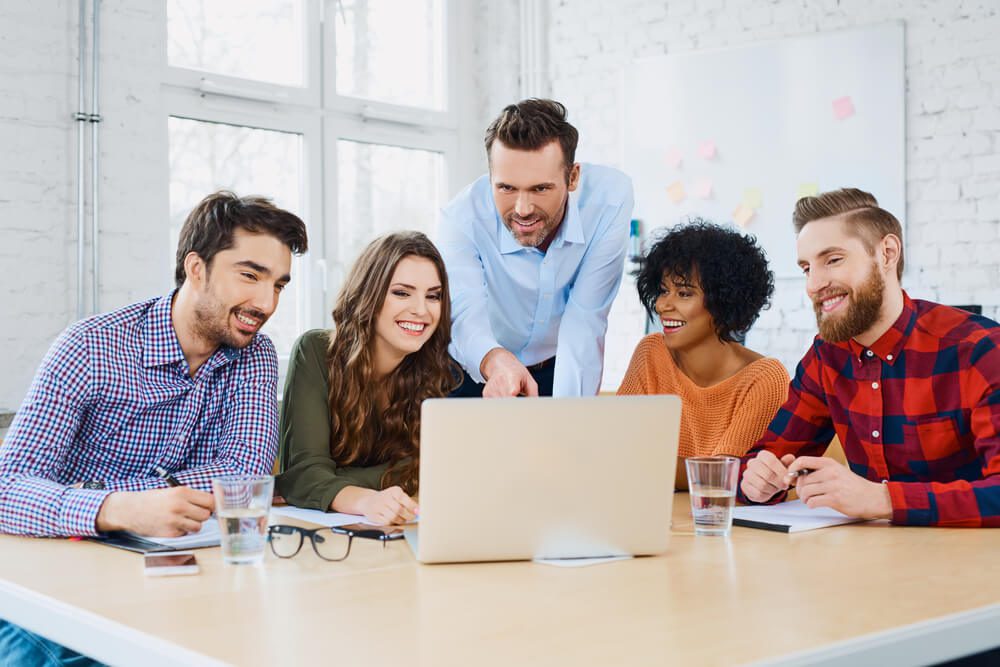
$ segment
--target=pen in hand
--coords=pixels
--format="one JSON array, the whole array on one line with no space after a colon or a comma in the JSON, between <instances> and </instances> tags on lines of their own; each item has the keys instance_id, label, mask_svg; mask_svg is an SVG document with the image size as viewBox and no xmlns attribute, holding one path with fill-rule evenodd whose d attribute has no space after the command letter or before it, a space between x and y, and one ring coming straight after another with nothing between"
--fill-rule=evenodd
<instances>
[{"instance_id":1,"label":"pen in hand","mask_svg":"<svg viewBox=\"0 0 1000 667\"><path fill-rule=\"evenodd\" d=\"M169 473L161 466L155 466L152 471L170 486L175 487L181 486L180 482Z\"/></svg>"},{"instance_id":2,"label":"pen in hand","mask_svg":"<svg viewBox=\"0 0 1000 667\"><path fill-rule=\"evenodd\" d=\"M804 468L796 471L790 471L785 474L791 479L794 479L798 477L804 476L814 471Z\"/></svg>"}]
</instances>

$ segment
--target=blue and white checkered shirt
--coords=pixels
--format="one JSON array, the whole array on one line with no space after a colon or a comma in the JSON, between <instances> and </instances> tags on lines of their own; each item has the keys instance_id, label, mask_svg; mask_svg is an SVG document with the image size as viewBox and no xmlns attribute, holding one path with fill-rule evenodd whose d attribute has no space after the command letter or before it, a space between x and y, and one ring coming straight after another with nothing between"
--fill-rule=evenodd
<instances>
[{"instance_id":1,"label":"blue and white checkered shirt","mask_svg":"<svg viewBox=\"0 0 1000 667\"><path fill-rule=\"evenodd\" d=\"M55 342L44 359L0 449L0 533L47 536L96 535L95 519L106 496L115 491L143 491L167 486L152 470L158 465L168 470L181 484L211 492L211 478L223 474L270 474L277 449L277 356L269 338L258 334L246 349L219 348L192 377L170 320L173 293L81 321L68 328ZM72 489L73 484L96 479L107 485L105 490Z\"/></svg>"}]
</instances>

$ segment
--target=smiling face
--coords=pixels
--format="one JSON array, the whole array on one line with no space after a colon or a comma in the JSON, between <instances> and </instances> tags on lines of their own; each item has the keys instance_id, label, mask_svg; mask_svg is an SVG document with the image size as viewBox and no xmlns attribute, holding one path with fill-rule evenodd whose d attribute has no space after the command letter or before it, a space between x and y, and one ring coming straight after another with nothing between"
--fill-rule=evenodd
<instances>
[{"instance_id":1,"label":"smiling face","mask_svg":"<svg viewBox=\"0 0 1000 667\"><path fill-rule=\"evenodd\" d=\"M381 309L375 324L375 356L383 360L392 360L396 365L407 355L418 351L430 339L437 328L441 313L442 287L440 277L434 263L425 257L406 256L396 265Z\"/></svg>"},{"instance_id":2,"label":"smiling face","mask_svg":"<svg viewBox=\"0 0 1000 667\"><path fill-rule=\"evenodd\" d=\"M806 290L814 306L820 337L829 342L844 342L852 338L857 338L874 328L882 316L887 276L861 238L851 232L846 222L840 218L827 218L808 223L799 234L797 244L799 264L807 278Z\"/></svg>"},{"instance_id":3,"label":"smiling face","mask_svg":"<svg viewBox=\"0 0 1000 667\"><path fill-rule=\"evenodd\" d=\"M565 215L568 193L576 189L579 179L579 164L574 165L570 172L568 183L562 150L558 141L553 140L540 149L532 151L512 149L497 139L490 149L490 172L495 204L505 226L521 246L545 248Z\"/></svg>"},{"instance_id":4,"label":"smiling face","mask_svg":"<svg viewBox=\"0 0 1000 667\"><path fill-rule=\"evenodd\" d=\"M290 280L291 251L284 243L271 235L236 229L233 236L233 247L217 252L207 266L195 253L189 253L186 261L192 263L187 275L197 275L191 331L211 347L222 345L237 348L246 347L276 309L281 292Z\"/></svg>"},{"instance_id":5,"label":"smiling face","mask_svg":"<svg viewBox=\"0 0 1000 667\"><path fill-rule=\"evenodd\" d=\"M665 273L661 285L661 292L654 305L663 330L665 345L672 350L680 350L692 347L717 337L714 320L705 305L704 293L695 275L688 280Z\"/></svg>"}]
</instances>

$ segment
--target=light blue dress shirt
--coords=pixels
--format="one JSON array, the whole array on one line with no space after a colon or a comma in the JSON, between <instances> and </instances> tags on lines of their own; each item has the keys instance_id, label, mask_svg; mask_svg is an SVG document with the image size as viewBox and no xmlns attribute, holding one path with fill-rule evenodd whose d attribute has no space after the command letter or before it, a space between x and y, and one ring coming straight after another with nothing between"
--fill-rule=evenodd
<instances>
[{"instance_id":1,"label":"light blue dress shirt","mask_svg":"<svg viewBox=\"0 0 1000 667\"><path fill-rule=\"evenodd\" d=\"M520 245L504 224L495 206L489 175L482 176L463 191L443 209L437 240L447 267L452 299L453 340L449 351L475 381L484 383L479 364L492 348L503 347L528 366L555 356L553 396L594 396L600 387L608 313L621 283L633 203L632 181L624 174L610 167L582 164L579 188L570 194L565 216L546 252Z\"/></svg>"}]
</instances>

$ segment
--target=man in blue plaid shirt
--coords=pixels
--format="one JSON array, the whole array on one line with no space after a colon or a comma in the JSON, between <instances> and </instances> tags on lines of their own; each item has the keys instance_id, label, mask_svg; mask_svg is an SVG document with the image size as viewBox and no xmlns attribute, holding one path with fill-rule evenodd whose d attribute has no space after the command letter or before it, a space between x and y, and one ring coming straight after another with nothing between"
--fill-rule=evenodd
<instances>
[{"instance_id":1,"label":"man in blue plaid shirt","mask_svg":"<svg viewBox=\"0 0 1000 667\"><path fill-rule=\"evenodd\" d=\"M181 231L175 271L176 289L167 295L81 321L68 328L50 348L0 450L0 533L45 536L94 535L113 530L128 530L148 536L178 536L199 530L212 513L211 477L226 473L269 474L277 451L277 358L272 342L257 332L276 309L280 293L290 280L291 255L307 251L306 227L299 218L264 199L221 192L207 197L190 214ZM89 658L0 619L0 663L95 665ZM181 485L170 488L155 470L167 470Z\"/></svg>"},{"instance_id":2,"label":"man in blue plaid shirt","mask_svg":"<svg viewBox=\"0 0 1000 667\"><path fill-rule=\"evenodd\" d=\"M175 271L176 289L168 295L80 321L67 329L49 349L0 449L0 533L43 536L96 535L109 530L128 530L151 536L177 536L198 530L212 512L211 477L226 473L269 474L277 449L277 357L270 339L256 333L276 309L280 293L290 280L291 255L307 251L306 227L298 217L276 207L266 199L221 192L207 197L190 213L181 232ZM168 471L182 485L170 488L154 471L157 467Z\"/></svg>"}]
</instances>

